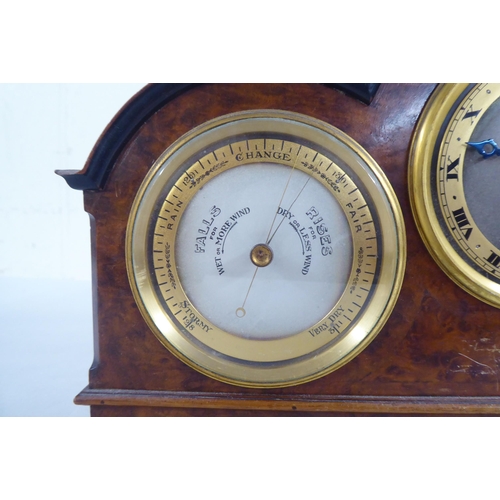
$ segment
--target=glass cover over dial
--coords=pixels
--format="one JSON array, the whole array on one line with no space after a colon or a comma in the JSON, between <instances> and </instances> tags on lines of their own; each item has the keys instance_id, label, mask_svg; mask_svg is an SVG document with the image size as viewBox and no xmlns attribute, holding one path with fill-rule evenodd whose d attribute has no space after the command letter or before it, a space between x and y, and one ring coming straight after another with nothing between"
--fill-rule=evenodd
<instances>
[{"instance_id":1,"label":"glass cover over dial","mask_svg":"<svg viewBox=\"0 0 500 500\"><path fill-rule=\"evenodd\" d=\"M496 141L500 139L500 84L483 84L448 84L438 87L428 104L418 125L413 144L410 165L410 192L416 221L423 238L435 260L454 281L471 294L492 305L500 308L500 228L497 215L500 208L500 199L498 195L498 181L500 174L500 151Z\"/></svg>"},{"instance_id":2,"label":"glass cover over dial","mask_svg":"<svg viewBox=\"0 0 500 500\"><path fill-rule=\"evenodd\" d=\"M345 364L371 341L385 323L399 293L405 257L403 224L399 206L387 179L372 158L345 134L322 122L298 114L278 111L257 111L228 115L198 127L175 143L157 160L140 188L131 213L127 235L127 263L132 290L146 321L163 344L187 364L207 375L236 385L268 387L292 385L317 378Z\"/></svg>"}]
</instances>

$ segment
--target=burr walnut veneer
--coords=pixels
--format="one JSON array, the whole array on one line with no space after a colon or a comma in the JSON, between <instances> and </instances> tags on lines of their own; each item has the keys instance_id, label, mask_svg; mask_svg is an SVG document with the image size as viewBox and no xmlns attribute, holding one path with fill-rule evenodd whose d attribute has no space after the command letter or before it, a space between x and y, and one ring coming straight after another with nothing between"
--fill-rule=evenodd
<instances>
[{"instance_id":1,"label":"burr walnut veneer","mask_svg":"<svg viewBox=\"0 0 500 500\"><path fill-rule=\"evenodd\" d=\"M411 212L407 185L408 157L413 131L423 107L434 89L435 84L382 84L368 97L350 93L349 87L318 84L228 84L178 85L156 84L146 87L126 104L103 133L81 172L59 172L71 187L83 190L85 207L91 222L95 358L89 373L89 385L74 399L77 404L91 405L92 416L264 416L405 415L500 414L499 380L500 352L500 311L470 296L445 276L428 253L417 231ZM403 211L407 241L407 265L401 292L389 320L370 345L345 366L319 379L300 385L277 389L259 389L238 387L214 380L190 368L165 349L149 329L136 304L128 281L125 258L125 241L128 218L136 192L152 164L167 147L194 127L219 116L234 112L255 109L277 109L302 113L327 122L348 134L370 153L386 174L396 193Z\"/></svg>"}]
</instances>

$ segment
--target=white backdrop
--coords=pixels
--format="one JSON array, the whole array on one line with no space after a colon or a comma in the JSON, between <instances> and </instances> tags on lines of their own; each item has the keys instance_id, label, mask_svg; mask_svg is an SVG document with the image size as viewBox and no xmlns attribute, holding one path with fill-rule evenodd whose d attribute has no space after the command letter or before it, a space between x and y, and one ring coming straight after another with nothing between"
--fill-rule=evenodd
<instances>
[{"instance_id":1,"label":"white backdrop","mask_svg":"<svg viewBox=\"0 0 500 500\"><path fill-rule=\"evenodd\" d=\"M73 190L54 171L58 169L80 170L101 133L116 113L144 84L0 84L0 400L0 416L89 416L89 407L75 406L72 401L75 395L86 386L93 354L92 335L90 243L88 215L83 211L83 192Z\"/></svg>"}]
</instances>

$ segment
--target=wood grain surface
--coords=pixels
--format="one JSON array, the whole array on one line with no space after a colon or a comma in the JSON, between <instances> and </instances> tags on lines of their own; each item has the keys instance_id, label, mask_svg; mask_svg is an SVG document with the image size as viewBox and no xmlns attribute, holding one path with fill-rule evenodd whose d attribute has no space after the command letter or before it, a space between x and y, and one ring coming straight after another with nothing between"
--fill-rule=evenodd
<instances>
[{"instance_id":1,"label":"wood grain surface","mask_svg":"<svg viewBox=\"0 0 500 500\"><path fill-rule=\"evenodd\" d=\"M190 88L152 114L131 138L116 160L103 189L84 192L85 210L91 215L95 328L95 360L89 374L89 386L74 400L80 404L90 404L92 415L215 415L253 415L492 414L499 413L500 311L477 300L451 282L433 261L419 236L411 213L407 184L407 162L412 134L419 115L435 84L382 84L369 106L334 89L318 84L206 84ZM157 157L174 141L194 127L208 120L228 113L252 109L281 109L307 114L340 128L363 146L379 164L389 179L400 201L406 226L408 252L406 272L401 293L390 319L376 338L363 352L342 368L316 381L283 389L244 389L213 380L186 366L161 345L144 321L135 303L128 281L125 260L125 235L129 212L139 185Z\"/></svg>"}]
</instances>

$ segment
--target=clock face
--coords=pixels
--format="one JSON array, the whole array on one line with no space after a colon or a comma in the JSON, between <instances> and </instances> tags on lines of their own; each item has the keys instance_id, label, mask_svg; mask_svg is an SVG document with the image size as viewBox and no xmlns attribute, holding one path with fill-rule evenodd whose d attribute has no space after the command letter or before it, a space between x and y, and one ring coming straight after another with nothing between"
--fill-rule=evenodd
<instances>
[{"instance_id":1,"label":"clock face","mask_svg":"<svg viewBox=\"0 0 500 500\"><path fill-rule=\"evenodd\" d=\"M500 199L498 195L498 181L500 174L500 151L495 140L500 140L496 135L500 129L500 84L448 84L438 87L425 109L417 129L412 147L410 166L410 191L415 218L423 239L436 261L454 281L474 296L496 307L500 307L500 226L497 215L500 208Z\"/></svg>"},{"instance_id":2,"label":"clock face","mask_svg":"<svg viewBox=\"0 0 500 500\"><path fill-rule=\"evenodd\" d=\"M315 379L342 366L360 352L377 335L390 314L400 290L405 259L404 229L400 209L391 187L377 164L360 146L342 132L322 122L298 114L278 111L257 111L228 115L204 124L180 139L159 157L142 184L131 211L127 233L127 263L131 287L142 314L156 336L174 354L196 370L219 380L242 386L271 387L292 385Z\"/></svg>"}]
</instances>

